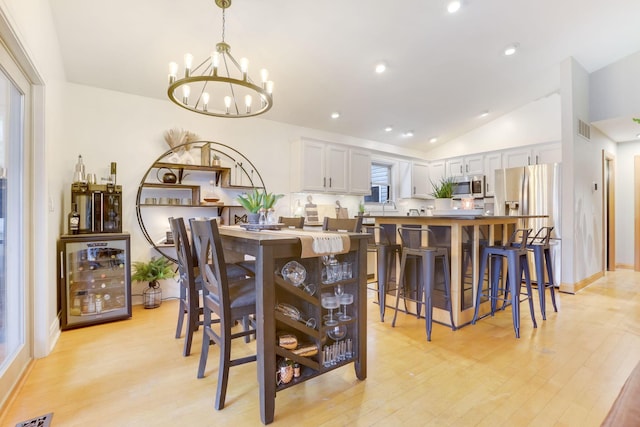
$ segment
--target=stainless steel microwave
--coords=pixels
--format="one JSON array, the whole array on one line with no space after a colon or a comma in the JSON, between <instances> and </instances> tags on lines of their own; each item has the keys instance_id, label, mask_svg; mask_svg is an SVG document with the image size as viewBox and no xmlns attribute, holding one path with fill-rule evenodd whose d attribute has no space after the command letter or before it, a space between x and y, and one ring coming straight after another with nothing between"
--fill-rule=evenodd
<instances>
[{"instance_id":1,"label":"stainless steel microwave","mask_svg":"<svg viewBox=\"0 0 640 427\"><path fill-rule=\"evenodd\" d=\"M473 198L484 198L485 194L485 175L476 175L474 176L466 176L456 177L454 181L453 197L454 199Z\"/></svg>"}]
</instances>

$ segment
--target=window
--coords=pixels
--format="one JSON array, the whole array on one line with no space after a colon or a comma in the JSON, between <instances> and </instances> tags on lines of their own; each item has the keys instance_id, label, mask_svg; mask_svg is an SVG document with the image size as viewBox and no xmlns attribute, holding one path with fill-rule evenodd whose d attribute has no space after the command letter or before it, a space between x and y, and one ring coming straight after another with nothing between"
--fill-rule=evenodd
<instances>
[{"instance_id":1,"label":"window","mask_svg":"<svg viewBox=\"0 0 640 427\"><path fill-rule=\"evenodd\" d=\"M391 198L391 166L392 165L372 162L371 167L371 195L365 197L365 203L383 203Z\"/></svg>"}]
</instances>

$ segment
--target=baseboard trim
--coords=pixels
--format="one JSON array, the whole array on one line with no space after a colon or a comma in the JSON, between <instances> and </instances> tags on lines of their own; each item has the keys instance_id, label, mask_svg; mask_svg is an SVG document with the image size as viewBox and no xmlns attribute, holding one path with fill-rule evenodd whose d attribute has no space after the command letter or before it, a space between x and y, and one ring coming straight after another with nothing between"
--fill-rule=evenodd
<instances>
[{"instance_id":1,"label":"baseboard trim","mask_svg":"<svg viewBox=\"0 0 640 427\"><path fill-rule=\"evenodd\" d=\"M8 395L2 404L0 408L0 425L7 425L5 418L7 415L8 408L12 406L19 392L23 387L35 364L33 359L31 359L23 370L18 380L12 388Z\"/></svg>"},{"instance_id":2,"label":"baseboard trim","mask_svg":"<svg viewBox=\"0 0 640 427\"><path fill-rule=\"evenodd\" d=\"M634 265L632 264L616 264L616 269L625 269L632 270L634 269Z\"/></svg>"},{"instance_id":3,"label":"baseboard trim","mask_svg":"<svg viewBox=\"0 0 640 427\"><path fill-rule=\"evenodd\" d=\"M561 283L559 288L560 292L574 294L583 289L600 278L604 277L604 273L605 272L601 271L596 273L591 276L584 279L573 284Z\"/></svg>"}]
</instances>

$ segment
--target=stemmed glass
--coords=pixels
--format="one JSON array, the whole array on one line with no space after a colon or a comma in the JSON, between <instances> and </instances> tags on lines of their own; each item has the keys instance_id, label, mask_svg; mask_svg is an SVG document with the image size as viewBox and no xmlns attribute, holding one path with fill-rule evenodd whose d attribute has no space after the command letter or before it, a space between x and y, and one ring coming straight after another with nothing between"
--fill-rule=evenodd
<instances>
[{"instance_id":1,"label":"stemmed glass","mask_svg":"<svg viewBox=\"0 0 640 427\"><path fill-rule=\"evenodd\" d=\"M325 322L325 326L336 326L339 322L333 318L333 310L339 307L339 303L338 298L334 295L327 294L322 296L321 301L322 307L329 310L329 318Z\"/></svg>"},{"instance_id":2,"label":"stemmed glass","mask_svg":"<svg viewBox=\"0 0 640 427\"><path fill-rule=\"evenodd\" d=\"M345 321L351 320L351 316L347 315L346 308L346 306L352 304L354 300L354 298L353 294L351 294L345 293L347 294L343 294L338 297L339 301L339 303L343 305L342 313L340 315L338 320Z\"/></svg>"},{"instance_id":3,"label":"stemmed glass","mask_svg":"<svg viewBox=\"0 0 640 427\"><path fill-rule=\"evenodd\" d=\"M310 318L306 320L303 318L299 310L295 307L291 305L284 303L277 303L276 310L280 312L286 316L296 321L300 321L310 328L315 329L317 324L315 318Z\"/></svg>"}]
</instances>

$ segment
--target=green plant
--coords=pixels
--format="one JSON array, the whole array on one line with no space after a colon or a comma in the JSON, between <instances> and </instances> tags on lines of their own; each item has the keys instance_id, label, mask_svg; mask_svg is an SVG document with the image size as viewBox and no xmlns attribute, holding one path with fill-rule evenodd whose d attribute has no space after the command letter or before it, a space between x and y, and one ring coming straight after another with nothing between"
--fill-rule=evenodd
<instances>
[{"instance_id":1,"label":"green plant","mask_svg":"<svg viewBox=\"0 0 640 427\"><path fill-rule=\"evenodd\" d=\"M146 262L138 261L133 263L133 272L131 279L135 281L148 282L150 287L156 287L158 280L175 277L175 273L172 264L166 257L152 257L150 261Z\"/></svg>"},{"instance_id":2,"label":"green plant","mask_svg":"<svg viewBox=\"0 0 640 427\"><path fill-rule=\"evenodd\" d=\"M450 177L446 178L441 178L439 183L435 183L431 182L433 189L432 195L436 198L452 198L455 183L454 179Z\"/></svg>"},{"instance_id":3,"label":"green plant","mask_svg":"<svg viewBox=\"0 0 640 427\"><path fill-rule=\"evenodd\" d=\"M248 211L251 213L257 213L261 208L268 209L272 208L276 201L285 196L282 194L266 193L255 188L252 192L240 195L237 198L238 202Z\"/></svg>"}]
</instances>

